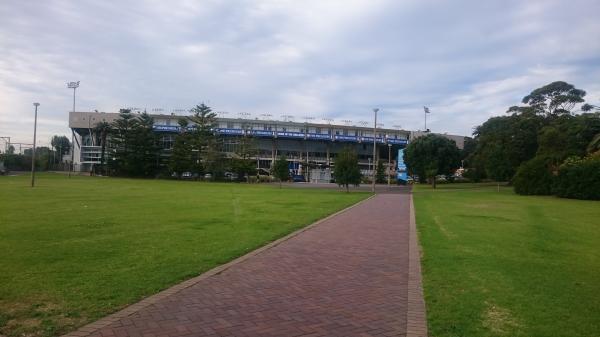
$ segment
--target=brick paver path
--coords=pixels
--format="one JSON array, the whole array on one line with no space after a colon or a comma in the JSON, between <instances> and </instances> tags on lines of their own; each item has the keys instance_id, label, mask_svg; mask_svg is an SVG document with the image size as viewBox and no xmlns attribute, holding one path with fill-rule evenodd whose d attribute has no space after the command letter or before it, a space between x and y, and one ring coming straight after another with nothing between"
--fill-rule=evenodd
<instances>
[{"instance_id":1,"label":"brick paver path","mask_svg":"<svg viewBox=\"0 0 600 337\"><path fill-rule=\"evenodd\" d=\"M71 335L89 335L97 337L122 336L358 336L405 336L407 331L407 294L408 290L410 194L379 194L374 197L287 240L223 271L161 298L101 328L75 332Z\"/></svg>"}]
</instances>

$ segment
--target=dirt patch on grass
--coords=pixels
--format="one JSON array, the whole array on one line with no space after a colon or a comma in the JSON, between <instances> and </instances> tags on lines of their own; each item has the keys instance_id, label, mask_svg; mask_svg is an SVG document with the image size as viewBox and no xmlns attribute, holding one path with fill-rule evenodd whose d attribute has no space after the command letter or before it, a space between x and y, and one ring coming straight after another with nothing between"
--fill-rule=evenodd
<instances>
[{"instance_id":1,"label":"dirt patch on grass","mask_svg":"<svg viewBox=\"0 0 600 337\"><path fill-rule=\"evenodd\" d=\"M491 303L487 303L488 307L483 316L483 326L492 331L495 335L502 336L510 336L514 331L518 329L521 325L518 321L508 309Z\"/></svg>"},{"instance_id":2,"label":"dirt patch on grass","mask_svg":"<svg viewBox=\"0 0 600 337\"><path fill-rule=\"evenodd\" d=\"M42 337L59 335L71 330L85 323L85 319L76 315L69 315L64 313L64 307L57 303L47 300L42 300L38 299L25 302L14 303L6 302L0 302L0 311L2 313L0 321L0 336L14 337Z\"/></svg>"}]
</instances>

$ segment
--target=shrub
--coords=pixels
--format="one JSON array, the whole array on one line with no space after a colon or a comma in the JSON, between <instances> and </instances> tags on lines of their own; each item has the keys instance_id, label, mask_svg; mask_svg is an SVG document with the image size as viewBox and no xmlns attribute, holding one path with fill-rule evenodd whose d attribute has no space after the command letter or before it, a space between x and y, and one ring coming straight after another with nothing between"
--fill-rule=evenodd
<instances>
[{"instance_id":1,"label":"shrub","mask_svg":"<svg viewBox=\"0 0 600 337\"><path fill-rule=\"evenodd\" d=\"M513 178L514 189L517 194L526 195L548 195L552 194L552 190L554 179L554 177L551 171L551 159L544 157L538 156L524 163L518 168L517 172Z\"/></svg>"},{"instance_id":2,"label":"shrub","mask_svg":"<svg viewBox=\"0 0 600 337\"><path fill-rule=\"evenodd\" d=\"M554 187L554 192L557 196L566 198L583 199L600 200L600 155L592 155L582 159L575 157L569 158L560 166Z\"/></svg>"}]
</instances>

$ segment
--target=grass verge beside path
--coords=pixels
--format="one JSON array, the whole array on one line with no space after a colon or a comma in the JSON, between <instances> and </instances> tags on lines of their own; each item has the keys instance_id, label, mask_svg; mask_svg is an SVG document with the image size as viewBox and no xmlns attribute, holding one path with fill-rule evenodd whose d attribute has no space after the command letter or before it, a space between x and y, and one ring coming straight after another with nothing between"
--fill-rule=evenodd
<instances>
[{"instance_id":1,"label":"grass verge beside path","mask_svg":"<svg viewBox=\"0 0 600 337\"><path fill-rule=\"evenodd\" d=\"M267 185L228 184L108 178L74 177L70 179L63 175L44 174L39 176L34 189L28 188L29 176L0 177L0 333L9 336L52 336L64 333L119 309L140 299L233 259L367 197L367 193L343 193L333 190L297 189L282 189Z\"/></svg>"},{"instance_id":2,"label":"grass verge beside path","mask_svg":"<svg viewBox=\"0 0 600 337\"><path fill-rule=\"evenodd\" d=\"M460 184L440 185L436 192L426 186L416 186L414 192L417 225L423 251L422 264L429 331L431 336L545 336L600 336L600 202L563 199L552 197L518 196L513 193L511 188L502 187L498 193L495 186L483 186Z\"/></svg>"}]
</instances>

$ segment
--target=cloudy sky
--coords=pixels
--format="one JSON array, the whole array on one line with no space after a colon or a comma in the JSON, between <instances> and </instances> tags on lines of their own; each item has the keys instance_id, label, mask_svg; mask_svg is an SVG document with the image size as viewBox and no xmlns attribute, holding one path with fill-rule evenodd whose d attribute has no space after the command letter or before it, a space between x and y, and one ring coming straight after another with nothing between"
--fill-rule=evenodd
<instances>
[{"instance_id":1,"label":"cloudy sky","mask_svg":"<svg viewBox=\"0 0 600 337\"><path fill-rule=\"evenodd\" d=\"M371 108L380 107L384 126L400 125L406 129L423 129L423 104L432 107L428 125L433 131L470 135L473 127L494 115L501 115L531 90L555 80L567 81L588 92L588 101L600 105L600 2L596 0L528 1L321 0L157 1L28 1L4 0L0 7L0 136L11 136L14 141L31 142L34 100L41 103L38 131L43 145L54 134L68 134L67 120L73 93L66 88L66 81L82 81L77 93L77 111L117 111L122 107L183 109L203 101L218 111L228 111L230 117L246 111L256 117L266 113L278 118L282 115L294 115L300 122L306 116L354 121L371 120Z\"/></svg>"}]
</instances>

